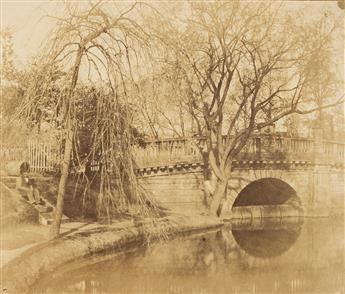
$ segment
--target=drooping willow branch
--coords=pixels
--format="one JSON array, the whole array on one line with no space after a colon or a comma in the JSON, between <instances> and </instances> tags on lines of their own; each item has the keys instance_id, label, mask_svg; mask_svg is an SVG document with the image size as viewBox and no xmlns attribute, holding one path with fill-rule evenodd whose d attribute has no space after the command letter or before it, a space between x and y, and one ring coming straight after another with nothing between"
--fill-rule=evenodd
<instances>
[{"instance_id":1,"label":"drooping willow branch","mask_svg":"<svg viewBox=\"0 0 345 294\"><path fill-rule=\"evenodd\" d=\"M138 60L138 52L144 49L148 44L147 40L148 36L142 26L130 15L139 7L136 2L114 16L98 3L85 12L67 11L70 15L58 20L57 26L47 50L37 66L37 73L30 82L19 114L28 119L35 115L38 109L45 111L49 110L53 112L51 121L55 122L56 131L61 133L64 156L61 178L66 171L66 165L81 170L80 166L95 163L97 166L90 175L83 171L79 179L85 182L84 196L88 194L88 189L98 189L97 206L98 216L106 215L110 218L114 212L126 212L131 211L148 216L158 216L157 206L138 183L134 170L132 147L134 143L127 90L133 78L133 60ZM82 147L79 136L83 128L87 135L87 153ZM60 178L59 195L64 195L65 185ZM87 70L87 82L83 76L85 66ZM88 92L84 90L91 84L94 88ZM71 156L65 154L72 148ZM97 180L97 185L92 186L92 182ZM92 113L85 115L86 110ZM51 95L54 88L56 93Z\"/></svg>"}]
</instances>

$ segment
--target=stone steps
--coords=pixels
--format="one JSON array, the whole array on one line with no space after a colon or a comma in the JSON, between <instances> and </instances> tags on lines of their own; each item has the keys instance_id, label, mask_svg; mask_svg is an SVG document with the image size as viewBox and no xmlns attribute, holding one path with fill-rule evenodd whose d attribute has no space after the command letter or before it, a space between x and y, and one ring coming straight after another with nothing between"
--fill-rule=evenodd
<instances>
[{"instance_id":1,"label":"stone steps","mask_svg":"<svg viewBox=\"0 0 345 294\"><path fill-rule=\"evenodd\" d=\"M54 220L55 214L54 212L41 212L43 213L39 213L39 223L43 225L50 225L52 224ZM64 215L63 214L61 221L61 223L66 223L70 221L68 217Z\"/></svg>"},{"instance_id":2,"label":"stone steps","mask_svg":"<svg viewBox=\"0 0 345 294\"><path fill-rule=\"evenodd\" d=\"M12 189L16 189L17 185L17 178L15 177L1 177L1 182L3 182L8 188Z\"/></svg>"},{"instance_id":3,"label":"stone steps","mask_svg":"<svg viewBox=\"0 0 345 294\"><path fill-rule=\"evenodd\" d=\"M39 203L32 203L27 200L22 194L22 193L18 188L19 183L21 178L17 177L1 177L1 182L3 183L14 193L21 195L22 199L28 203L38 211L38 222L43 225L51 225L54 219L55 210L54 205L51 204L48 200L41 196L42 201ZM61 222L64 223L69 222L69 218L63 214Z\"/></svg>"}]
</instances>

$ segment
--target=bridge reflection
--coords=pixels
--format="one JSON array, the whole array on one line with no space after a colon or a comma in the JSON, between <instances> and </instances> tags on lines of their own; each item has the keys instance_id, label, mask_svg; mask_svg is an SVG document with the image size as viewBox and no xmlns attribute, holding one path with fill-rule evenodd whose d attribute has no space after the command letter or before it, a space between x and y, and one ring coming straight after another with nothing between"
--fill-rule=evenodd
<instances>
[{"instance_id":1,"label":"bridge reflection","mask_svg":"<svg viewBox=\"0 0 345 294\"><path fill-rule=\"evenodd\" d=\"M89 261L53 274L42 280L32 291L36 293L49 293L53 292L66 293L129 293L233 293L237 292L256 293L293 293L338 292L343 289L344 281L343 271L344 267L344 220L306 219L303 224L298 220L276 223L268 223L258 228L254 225L242 224L234 224L219 231L180 238L164 243L158 243L115 257L109 256Z\"/></svg>"},{"instance_id":2,"label":"bridge reflection","mask_svg":"<svg viewBox=\"0 0 345 294\"><path fill-rule=\"evenodd\" d=\"M276 257L281 255L294 245L299 236L300 235L303 223L303 218L279 219L271 218L273 219L264 219L259 223L252 223L249 225L237 223L232 225L232 234L238 246L251 256L266 258Z\"/></svg>"}]
</instances>

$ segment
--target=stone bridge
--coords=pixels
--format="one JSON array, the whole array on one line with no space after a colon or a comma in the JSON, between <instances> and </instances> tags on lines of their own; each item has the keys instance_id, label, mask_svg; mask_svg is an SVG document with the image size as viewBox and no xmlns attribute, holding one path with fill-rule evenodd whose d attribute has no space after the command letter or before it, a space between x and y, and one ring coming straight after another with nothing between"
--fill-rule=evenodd
<instances>
[{"instance_id":1,"label":"stone bridge","mask_svg":"<svg viewBox=\"0 0 345 294\"><path fill-rule=\"evenodd\" d=\"M303 211L304 215L317 216L344 212L344 164L345 142L323 140L320 130L315 130L313 138L291 137L281 134L263 133L252 136L243 150L232 163L232 178L229 180L226 199L222 206L223 217L237 217L241 218L274 214L285 215L285 205L296 205ZM140 182L162 205L182 211L194 210L205 210L205 184L203 174L206 169L202 159L202 153L205 148L205 138L174 138L148 141L141 146L133 146L136 161L138 165L136 172ZM15 172L18 172L18 167L23 160L27 160L23 154L27 153L31 168L35 172L48 171L54 168L55 153L48 146L40 144L29 145L29 150L8 148L0 149L0 162L5 163L14 161ZM272 205L279 206L279 211L270 211ZM99 165L95 165L90 169L97 170Z\"/></svg>"},{"instance_id":2,"label":"stone bridge","mask_svg":"<svg viewBox=\"0 0 345 294\"><path fill-rule=\"evenodd\" d=\"M222 214L224 218L236 216L236 207L240 206L256 208L247 211L243 209L237 213L237 217L258 216L269 213L269 209L258 209L258 207L277 205L282 207L286 204L298 205L306 216L324 216L333 213L343 213L344 207L344 142L328 141L322 140L321 136L314 136L314 138L294 138L268 134L262 134L252 137L243 151L232 164L232 178L229 180L226 199L222 207ZM182 139L167 139L148 142L145 147L136 149L136 159L140 166L137 170L140 181L155 197L162 205L182 211L191 210L204 210L204 183L203 174L204 166L198 146L202 146L202 139Z\"/></svg>"}]
</instances>

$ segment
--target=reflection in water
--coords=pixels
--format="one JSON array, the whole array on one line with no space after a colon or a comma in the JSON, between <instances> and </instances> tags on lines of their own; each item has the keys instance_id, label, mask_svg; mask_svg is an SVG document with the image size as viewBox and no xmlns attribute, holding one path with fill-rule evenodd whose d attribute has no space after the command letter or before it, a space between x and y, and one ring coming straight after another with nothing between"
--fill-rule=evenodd
<instances>
[{"instance_id":1,"label":"reflection in water","mask_svg":"<svg viewBox=\"0 0 345 294\"><path fill-rule=\"evenodd\" d=\"M265 258L280 256L290 248L296 241L300 235L303 222L301 221L304 219L296 219L295 223L287 222L280 223L280 219L263 219L263 222L256 226L249 225L242 227L236 226L236 229L232 229L233 236L239 246L247 253L252 256Z\"/></svg>"},{"instance_id":2,"label":"reflection in water","mask_svg":"<svg viewBox=\"0 0 345 294\"><path fill-rule=\"evenodd\" d=\"M343 220L335 221L316 219L294 224L276 224L272 226L262 223L258 226L245 225L241 228L239 224L215 232L205 233L177 239L164 243L158 243L122 254L115 257L106 256L65 267L54 274L44 278L31 291L37 293L129 293L212 293L227 292L266 293L270 292L281 293L299 292L303 293L328 292L342 292L344 281L344 257L343 253L344 241L344 231Z\"/></svg>"}]
</instances>

